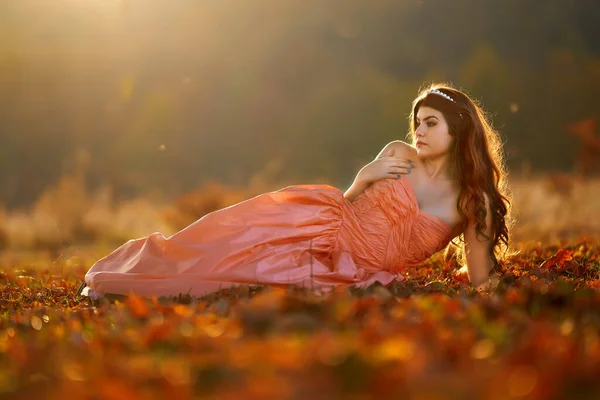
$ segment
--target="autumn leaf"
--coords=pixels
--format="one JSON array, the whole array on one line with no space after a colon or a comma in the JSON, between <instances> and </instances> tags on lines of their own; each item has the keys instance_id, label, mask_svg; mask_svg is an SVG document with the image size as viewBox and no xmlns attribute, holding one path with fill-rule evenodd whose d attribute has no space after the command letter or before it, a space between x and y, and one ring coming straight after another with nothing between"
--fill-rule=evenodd
<instances>
[{"instance_id":1,"label":"autumn leaf","mask_svg":"<svg viewBox=\"0 0 600 400\"><path fill-rule=\"evenodd\" d=\"M126 298L125 302L131 312L134 316L142 318L147 317L149 312L147 304L143 298L137 295L132 293Z\"/></svg>"},{"instance_id":2,"label":"autumn leaf","mask_svg":"<svg viewBox=\"0 0 600 400\"><path fill-rule=\"evenodd\" d=\"M45 286L51 265L39 272L13 269L0 274L0 350L5 356L6 367L0 377L0 391L16 398L30 398L33 388L42 387L49 398L97 396L118 399L152 398L151 392L160 397L222 399L274 397L288 398L290 393L302 393L314 398L336 398L340 393L389 398L447 398L449 381L462 398L488 398L491 391L504 398L548 399L574 392L568 382L576 382L594 397L600 387L592 378L600 361L600 314L600 248L595 241L548 246L536 244L509 259L503 267L502 290L489 297L475 296L465 289L470 283L435 260L407 270L405 281L359 289L337 288L328 295L266 287L240 299L238 290L223 291L200 299L190 298L186 305L175 299L144 298L133 293L118 301L91 305L75 296L79 277L72 270L55 277L51 287ZM490 382L488 376L503 376L506 386ZM271 390L270 385L286 387L286 391ZM422 386L410 382L427 382L426 394ZM54 379L58 385L41 386Z\"/></svg>"},{"instance_id":3,"label":"autumn leaf","mask_svg":"<svg viewBox=\"0 0 600 400\"><path fill-rule=\"evenodd\" d=\"M560 249L555 255L543 262L540 266L540 268L544 268L548 269L553 267L558 266L562 268L564 263L573 259L574 250L570 249Z\"/></svg>"}]
</instances>

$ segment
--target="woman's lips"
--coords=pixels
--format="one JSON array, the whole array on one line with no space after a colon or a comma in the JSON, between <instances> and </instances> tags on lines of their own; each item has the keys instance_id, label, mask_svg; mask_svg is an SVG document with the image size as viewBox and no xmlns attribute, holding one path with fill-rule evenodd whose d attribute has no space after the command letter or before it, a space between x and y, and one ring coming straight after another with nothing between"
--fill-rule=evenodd
<instances>
[{"instance_id":1,"label":"woman's lips","mask_svg":"<svg viewBox=\"0 0 600 400\"><path fill-rule=\"evenodd\" d=\"M425 145L425 143L418 141L416 144L417 147Z\"/></svg>"}]
</instances>

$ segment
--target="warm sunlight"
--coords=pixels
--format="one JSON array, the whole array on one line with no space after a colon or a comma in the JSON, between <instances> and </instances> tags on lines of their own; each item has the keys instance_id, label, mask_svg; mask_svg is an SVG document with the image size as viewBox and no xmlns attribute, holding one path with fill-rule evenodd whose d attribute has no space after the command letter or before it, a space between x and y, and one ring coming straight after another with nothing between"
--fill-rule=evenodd
<instances>
[{"instance_id":1,"label":"warm sunlight","mask_svg":"<svg viewBox=\"0 0 600 400\"><path fill-rule=\"evenodd\" d=\"M309 399L600 400L600 95L600 1L545 0L541 8L526 1L385 0L0 0L0 399Z\"/></svg>"}]
</instances>

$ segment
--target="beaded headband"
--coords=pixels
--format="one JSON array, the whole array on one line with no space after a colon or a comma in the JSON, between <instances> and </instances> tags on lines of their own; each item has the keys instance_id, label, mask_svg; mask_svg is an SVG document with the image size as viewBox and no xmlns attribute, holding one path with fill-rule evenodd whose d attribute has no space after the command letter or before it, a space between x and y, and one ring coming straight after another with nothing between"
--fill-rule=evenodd
<instances>
[{"instance_id":1,"label":"beaded headband","mask_svg":"<svg viewBox=\"0 0 600 400\"><path fill-rule=\"evenodd\" d=\"M431 93L439 95L456 104L456 101L448 95L444 93L437 89L431 89L427 91L427 93ZM459 113L460 117L463 118L463 117L462 113Z\"/></svg>"}]
</instances>

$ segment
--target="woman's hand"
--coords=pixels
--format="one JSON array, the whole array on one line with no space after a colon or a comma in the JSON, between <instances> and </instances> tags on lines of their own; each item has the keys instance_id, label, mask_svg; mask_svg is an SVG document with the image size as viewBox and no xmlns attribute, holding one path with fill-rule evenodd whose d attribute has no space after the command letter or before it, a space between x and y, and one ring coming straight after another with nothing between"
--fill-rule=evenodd
<instances>
[{"instance_id":1,"label":"woman's hand","mask_svg":"<svg viewBox=\"0 0 600 400\"><path fill-rule=\"evenodd\" d=\"M494 290L495 290L499 283L499 279L497 275L493 274L493 275L489 277L486 281L482 283L475 288L477 292L482 293L488 293Z\"/></svg>"},{"instance_id":2,"label":"woman's hand","mask_svg":"<svg viewBox=\"0 0 600 400\"><path fill-rule=\"evenodd\" d=\"M409 174L414 167L410 159L403 159L394 157L394 150L390 148L387 152L383 153L377 158L362 168L357 175L356 179L369 184L381 179L390 178L400 178L402 174Z\"/></svg>"}]
</instances>

